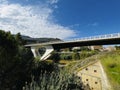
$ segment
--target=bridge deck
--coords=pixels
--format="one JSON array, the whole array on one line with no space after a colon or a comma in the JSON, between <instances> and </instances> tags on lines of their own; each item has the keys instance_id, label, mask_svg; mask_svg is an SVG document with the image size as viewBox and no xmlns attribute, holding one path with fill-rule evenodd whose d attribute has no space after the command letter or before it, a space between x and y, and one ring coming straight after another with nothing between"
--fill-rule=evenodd
<instances>
[{"instance_id":1,"label":"bridge deck","mask_svg":"<svg viewBox=\"0 0 120 90\"><path fill-rule=\"evenodd\" d=\"M73 40L69 41L63 41L55 42L41 43L34 44L24 45L27 47L36 46L34 47L38 46L37 47L41 46L52 45L54 49L67 48L68 47L83 46L99 45L103 45L116 44L120 44L120 33L116 33L114 34L103 35L97 36L87 37Z\"/></svg>"}]
</instances>

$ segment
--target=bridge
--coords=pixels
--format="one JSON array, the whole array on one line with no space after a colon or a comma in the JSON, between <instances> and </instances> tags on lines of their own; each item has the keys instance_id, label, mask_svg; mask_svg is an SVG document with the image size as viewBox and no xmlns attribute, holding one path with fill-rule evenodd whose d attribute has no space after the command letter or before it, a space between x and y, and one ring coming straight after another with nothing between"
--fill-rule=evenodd
<instances>
[{"instance_id":1,"label":"bridge","mask_svg":"<svg viewBox=\"0 0 120 90\"><path fill-rule=\"evenodd\" d=\"M116 44L120 44L120 33L114 33L114 34L98 35L99 36L86 37L78 39L75 39L70 41L66 41L52 42L43 43L29 44L24 46L27 47L31 47L31 50L35 58L36 57L40 57L40 60L46 60L50 55L51 57L51 54L54 50L59 49L71 47L81 46L85 46L98 45L107 45ZM42 47L44 47L46 49L45 53L41 56L38 50L40 50L38 49Z\"/></svg>"}]
</instances>

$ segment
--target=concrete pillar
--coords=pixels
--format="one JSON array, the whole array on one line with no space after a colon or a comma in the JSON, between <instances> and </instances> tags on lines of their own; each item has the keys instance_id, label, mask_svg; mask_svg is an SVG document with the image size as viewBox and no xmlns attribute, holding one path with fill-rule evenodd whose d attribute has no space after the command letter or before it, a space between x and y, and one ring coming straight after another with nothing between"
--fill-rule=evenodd
<instances>
[{"instance_id":1,"label":"concrete pillar","mask_svg":"<svg viewBox=\"0 0 120 90\"><path fill-rule=\"evenodd\" d=\"M35 58L37 57L41 57L39 51L38 52L39 48L35 47L31 47L31 50Z\"/></svg>"},{"instance_id":2,"label":"concrete pillar","mask_svg":"<svg viewBox=\"0 0 120 90\"><path fill-rule=\"evenodd\" d=\"M54 48L50 45L46 46L44 46L46 49L45 53L41 56L38 50L40 49L37 47L31 47L31 50L35 58L38 57L40 57L40 60L46 60L49 56L50 58L51 54L54 50Z\"/></svg>"},{"instance_id":3,"label":"concrete pillar","mask_svg":"<svg viewBox=\"0 0 120 90\"><path fill-rule=\"evenodd\" d=\"M54 50L54 49L50 44L49 46L45 46L46 50L44 54L43 55L40 60L46 60L49 56L50 58L51 54Z\"/></svg>"}]
</instances>

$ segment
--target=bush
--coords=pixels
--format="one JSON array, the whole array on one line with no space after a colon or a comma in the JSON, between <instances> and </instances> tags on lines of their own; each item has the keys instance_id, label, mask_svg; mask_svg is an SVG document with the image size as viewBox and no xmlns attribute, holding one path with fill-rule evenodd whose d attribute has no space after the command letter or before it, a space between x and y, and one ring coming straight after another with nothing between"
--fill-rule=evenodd
<instances>
[{"instance_id":1,"label":"bush","mask_svg":"<svg viewBox=\"0 0 120 90\"><path fill-rule=\"evenodd\" d=\"M51 59L56 63L58 63L60 59L60 57L59 53L58 53L54 51L52 54Z\"/></svg>"},{"instance_id":2,"label":"bush","mask_svg":"<svg viewBox=\"0 0 120 90\"><path fill-rule=\"evenodd\" d=\"M82 59L89 57L98 53L98 51L81 51L80 56L81 60Z\"/></svg>"},{"instance_id":3,"label":"bush","mask_svg":"<svg viewBox=\"0 0 120 90\"><path fill-rule=\"evenodd\" d=\"M80 56L78 52L73 52L72 57L73 60L79 60L80 58Z\"/></svg>"},{"instance_id":4,"label":"bush","mask_svg":"<svg viewBox=\"0 0 120 90\"><path fill-rule=\"evenodd\" d=\"M64 60L72 60L72 55L65 55L64 58Z\"/></svg>"},{"instance_id":5,"label":"bush","mask_svg":"<svg viewBox=\"0 0 120 90\"><path fill-rule=\"evenodd\" d=\"M33 81L29 84L24 87L23 86L23 90L71 90L75 89L74 90L78 89L79 90L83 90L82 87L83 83L82 85L81 79L77 77L73 74L70 74L70 73L63 70L63 71L58 72L54 72L50 73L46 72L42 73L42 71L39 78L39 81L36 82L33 77Z\"/></svg>"},{"instance_id":6,"label":"bush","mask_svg":"<svg viewBox=\"0 0 120 90\"><path fill-rule=\"evenodd\" d=\"M34 69L33 70L33 74L35 77L39 77L40 73L43 72L52 72L56 70L58 70L58 68L56 64L52 62L44 61L35 61Z\"/></svg>"},{"instance_id":7,"label":"bush","mask_svg":"<svg viewBox=\"0 0 120 90\"><path fill-rule=\"evenodd\" d=\"M110 68L114 68L118 65L115 63L109 63L108 66Z\"/></svg>"}]
</instances>

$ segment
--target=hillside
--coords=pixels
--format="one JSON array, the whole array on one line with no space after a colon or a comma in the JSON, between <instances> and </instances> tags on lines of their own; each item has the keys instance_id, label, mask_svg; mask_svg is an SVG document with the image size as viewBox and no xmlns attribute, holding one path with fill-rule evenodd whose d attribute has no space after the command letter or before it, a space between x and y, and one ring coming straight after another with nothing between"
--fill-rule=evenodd
<instances>
[{"instance_id":1,"label":"hillside","mask_svg":"<svg viewBox=\"0 0 120 90\"><path fill-rule=\"evenodd\" d=\"M34 38L27 36L22 35L22 39L26 41L28 43L26 44L39 43L51 42L58 41L63 41L61 39L55 38Z\"/></svg>"}]
</instances>

